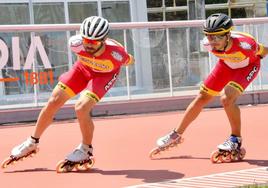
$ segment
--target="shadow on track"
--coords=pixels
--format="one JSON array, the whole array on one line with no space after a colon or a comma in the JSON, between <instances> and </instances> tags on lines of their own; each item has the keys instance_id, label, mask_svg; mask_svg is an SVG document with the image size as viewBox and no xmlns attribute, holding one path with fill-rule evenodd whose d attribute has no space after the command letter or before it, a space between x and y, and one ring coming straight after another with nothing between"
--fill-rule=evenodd
<instances>
[{"instance_id":1,"label":"shadow on track","mask_svg":"<svg viewBox=\"0 0 268 188\"><path fill-rule=\"evenodd\" d=\"M156 182L169 180L174 179L179 179L185 176L184 175L184 174L167 170L109 170L107 171L98 169L94 169L90 172L95 173L99 173L103 175L126 175L126 178L142 179L143 182L148 183L152 183Z\"/></svg>"},{"instance_id":2,"label":"shadow on track","mask_svg":"<svg viewBox=\"0 0 268 188\"><path fill-rule=\"evenodd\" d=\"M89 173L87 174L97 173L105 176L114 175L122 176L123 175L127 177L125 178L135 179L139 179L146 183L152 183L156 182L183 178L185 175L181 173L171 171L167 170L117 170L104 170L96 168L86 171L74 171L68 172L65 174L76 173ZM44 168L32 168L34 169L29 169L10 171L5 171L4 173L17 173L38 172L56 172L55 170ZM66 173L61 173L64 174Z\"/></svg>"},{"instance_id":3,"label":"shadow on track","mask_svg":"<svg viewBox=\"0 0 268 188\"><path fill-rule=\"evenodd\" d=\"M193 157L190 155L185 155L181 156L178 156L164 157L159 156L152 159L153 160L167 160L182 159L197 159L210 160L210 158L202 157Z\"/></svg>"},{"instance_id":4,"label":"shadow on track","mask_svg":"<svg viewBox=\"0 0 268 188\"><path fill-rule=\"evenodd\" d=\"M244 159L243 161L248 163L252 165L262 166L267 167L268 165L268 160L262 160L248 159Z\"/></svg>"},{"instance_id":5,"label":"shadow on track","mask_svg":"<svg viewBox=\"0 0 268 188\"><path fill-rule=\"evenodd\" d=\"M139 179L146 183L152 183L161 181L165 181L175 179L179 179L184 177L185 175L181 173L171 171L167 170L105 170L94 168L92 170L88 171L73 171L70 173L99 173L99 174L107 176L112 175L124 175L127 177L125 178L135 179Z\"/></svg>"},{"instance_id":6,"label":"shadow on track","mask_svg":"<svg viewBox=\"0 0 268 188\"><path fill-rule=\"evenodd\" d=\"M34 168L32 169L27 169L21 170L9 171L5 171L2 173L18 173L33 172L39 172L52 171L56 171L51 169L45 168Z\"/></svg>"}]
</instances>

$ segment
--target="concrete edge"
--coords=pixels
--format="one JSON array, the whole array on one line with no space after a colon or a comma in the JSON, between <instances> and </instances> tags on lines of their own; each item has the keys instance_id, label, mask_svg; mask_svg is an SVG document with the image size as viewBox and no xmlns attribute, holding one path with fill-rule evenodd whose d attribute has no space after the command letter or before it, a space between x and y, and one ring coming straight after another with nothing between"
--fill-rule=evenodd
<instances>
[{"instance_id":1,"label":"concrete edge","mask_svg":"<svg viewBox=\"0 0 268 188\"><path fill-rule=\"evenodd\" d=\"M172 111L185 110L189 103L194 99L195 95L191 96L177 97L170 97L150 99L141 99L125 101L115 102L102 102L96 105L92 112L92 117L97 117L101 116L103 117L107 116L122 115L134 114L151 113L159 112ZM42 107L35 108L29 108L6 110L0 110L0 125L8 124L12 123L31 122L36 121ZM242 105L247 105L268 104L268 90L267 92L247 93L241 96L237 102L237 104ZM75 112L73 106L74 105L66 105L61 108L54 118L56 120L65 120L72 119L76 118ZM206 108L214 108L221 107L220 101L217 96L214 101L209 104Z\"/></svg>"}]
</instances>

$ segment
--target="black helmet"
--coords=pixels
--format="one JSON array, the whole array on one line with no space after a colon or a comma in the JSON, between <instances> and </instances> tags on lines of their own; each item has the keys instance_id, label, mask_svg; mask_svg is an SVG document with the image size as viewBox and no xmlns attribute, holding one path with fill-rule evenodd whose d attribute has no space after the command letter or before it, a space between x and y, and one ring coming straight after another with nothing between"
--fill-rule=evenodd
<instances>
[{"instance_id":1,"label":"black helmet","mask_svg":"<svg viewBox=\"0 0 268 188\"><path fill-rule=\"evenodd\" d=\"M223 34L228 32L232 29L233 25L233 22L231 18L225 14L221 13L216 13L218 14L213 14L208 17L205 22L203 26L203 32L206 34Z\"/></svg>"}]
</instances>

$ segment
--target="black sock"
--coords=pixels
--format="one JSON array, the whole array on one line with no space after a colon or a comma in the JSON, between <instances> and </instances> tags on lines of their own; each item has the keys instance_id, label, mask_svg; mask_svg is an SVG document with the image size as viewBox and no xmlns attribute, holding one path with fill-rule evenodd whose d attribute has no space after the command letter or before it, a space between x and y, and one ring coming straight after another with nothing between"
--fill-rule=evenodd
<instances>
[{"instance_id":1,"label":"black sock","mask_svg":"<svg viewBox=\"0 0 268 188\"><path fill-rule=\"evenodd\" d=\"M30 137L36 142L34 143L39 143L39 138L36 138L32 136Z\"/></svg>"},{"instance_id":2,"label":"black sock","mask_svg":"<svg viewBox=\"0 0 268 188\"><path fill-rule=\"evenodd\" d=\"M91 156L93 156L93 152L92 154L93 149L92 145L90 145L92 144L88 145L90 149L92 149L91 151L88 151L88 154Z\"/></svg>"}]
</instances>

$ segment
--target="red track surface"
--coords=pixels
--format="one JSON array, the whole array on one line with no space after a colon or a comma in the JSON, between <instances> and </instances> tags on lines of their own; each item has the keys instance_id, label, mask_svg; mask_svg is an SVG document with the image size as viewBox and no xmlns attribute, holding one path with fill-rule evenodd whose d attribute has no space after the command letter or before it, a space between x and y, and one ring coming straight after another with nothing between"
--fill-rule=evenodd
<instances>
[{"instance_id":1,"label":"red track surface","mask_svg":"<svg viewBox=\"0 0 268 188\"><path fill-rule=\"evenodd\" d=\"M182 117L182 112L175 112L156 114L102 118L95 119L95 132L93 145L96 162L94 167L91 171L85 172L74 172L62 174L55 173L55 167L58 161L62 159L78 145L81 140L79 128L76 122L72 123L54 123L45 133L40 141L40 151L34 158L30 158L16 164L0 171L0 186L4 188L42 188L53 187L74 188L72 187L116 188L140 184L159 182L172 179L178 179L224 172L268 166L268 146L267 141L268 127L267 122L268 106L259 106L255 107L241 107L242 119L243 146L248 151L244 161L226 164L212 164L209 159L211 152L216 149L217 144L222 142L229 136L229 127L227 119L222 109L204 111L190 127L184 135L185 140L183 144L161 155L161 159L154 160L150 160L148 156L149 151L155 146L155 142L158 137L165 134L174 128ZM0 159L2 160L8 156L12 148L23 141L31 134L33 127L31 126L0 127Z\"/></svg>"}]
</instances>

